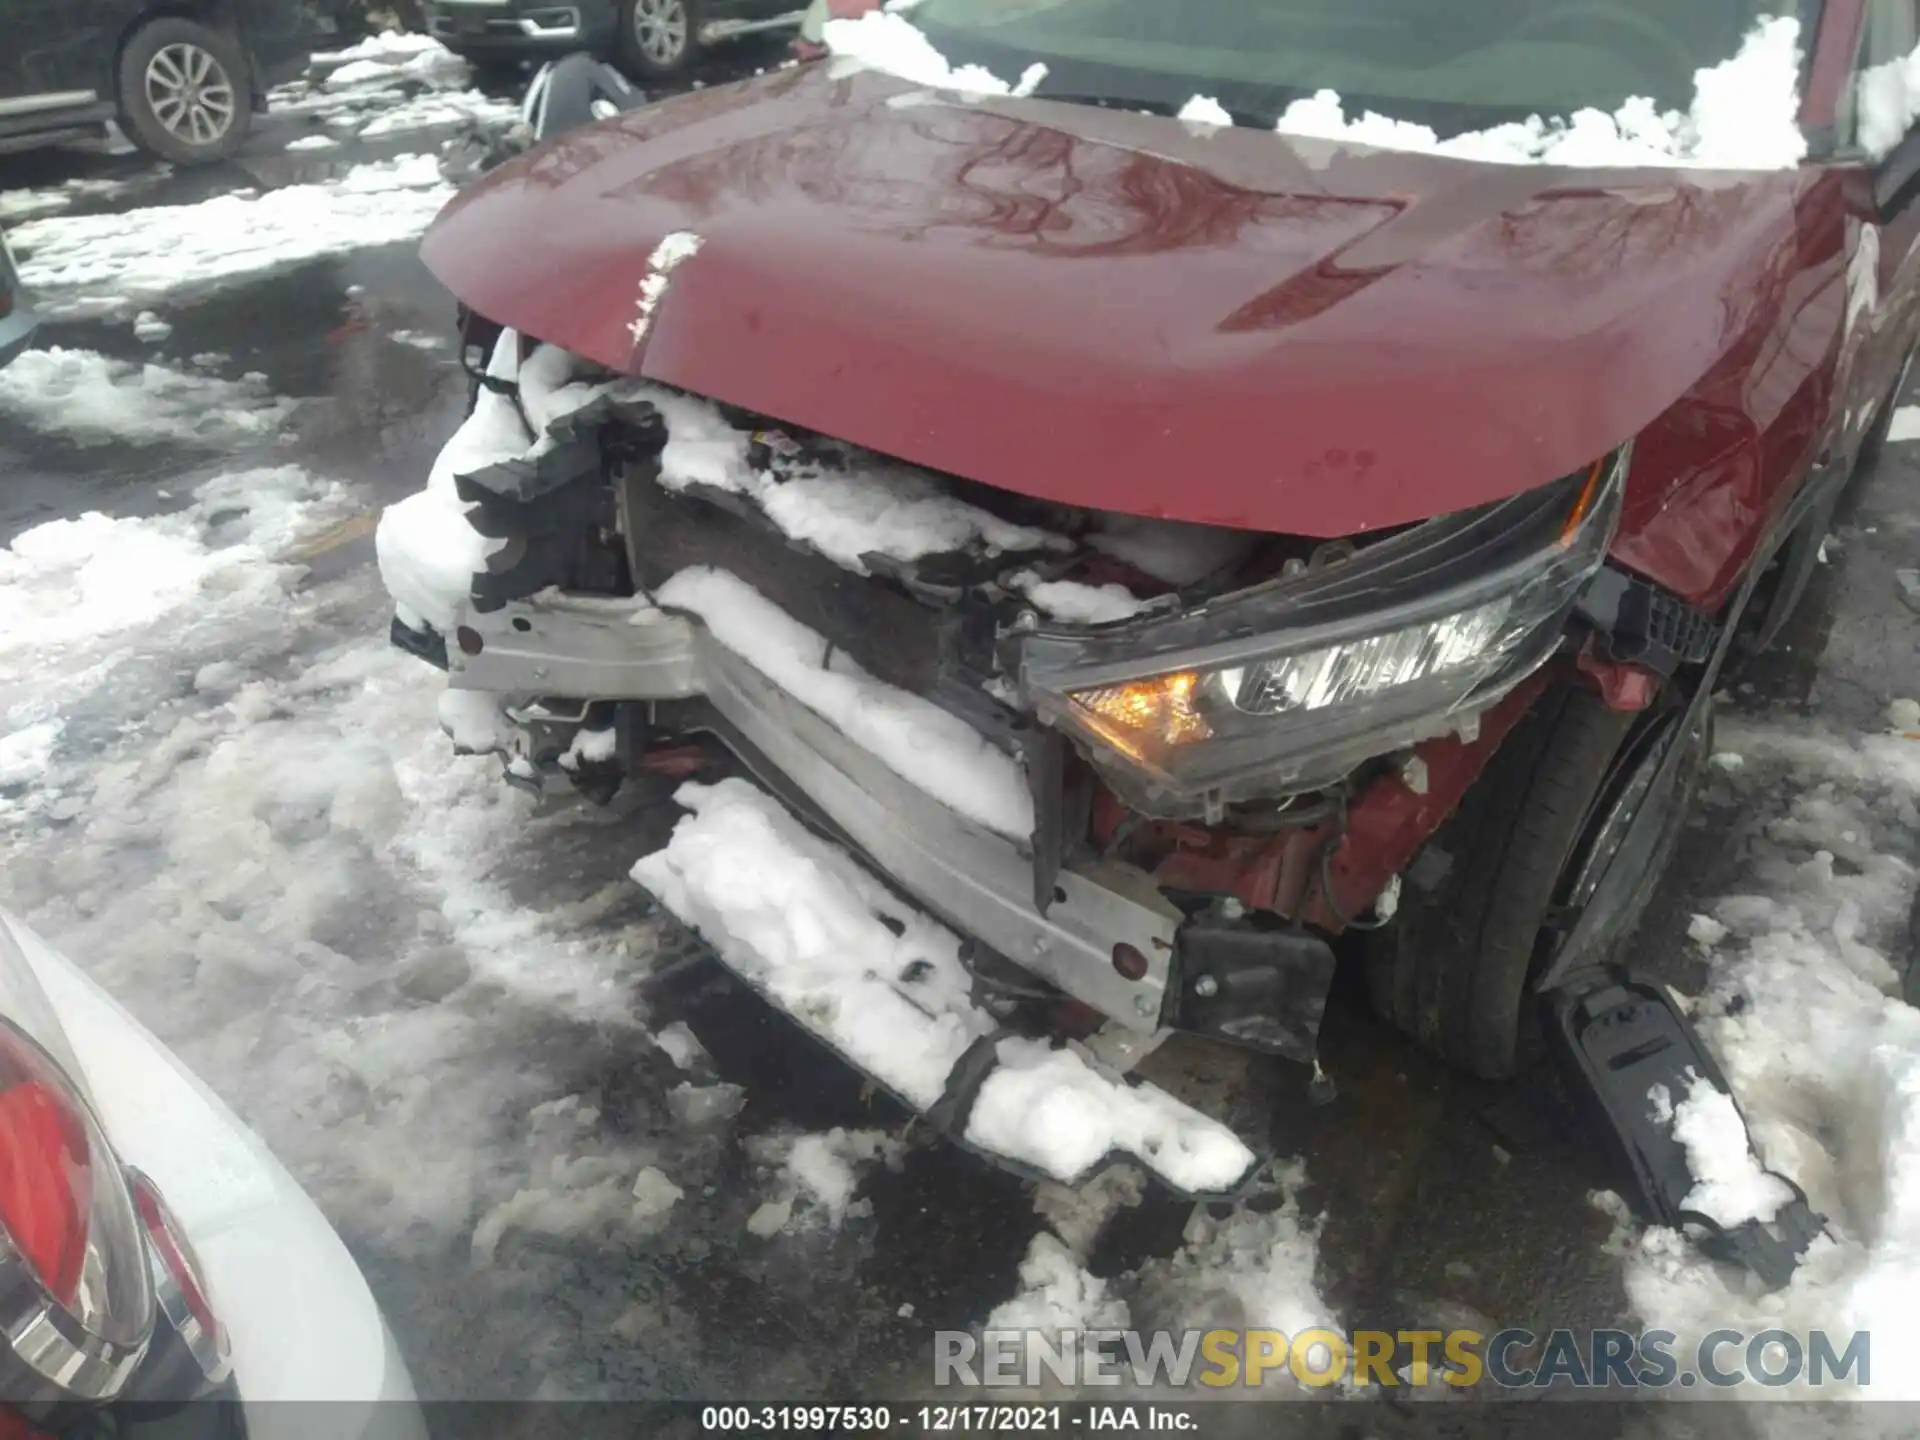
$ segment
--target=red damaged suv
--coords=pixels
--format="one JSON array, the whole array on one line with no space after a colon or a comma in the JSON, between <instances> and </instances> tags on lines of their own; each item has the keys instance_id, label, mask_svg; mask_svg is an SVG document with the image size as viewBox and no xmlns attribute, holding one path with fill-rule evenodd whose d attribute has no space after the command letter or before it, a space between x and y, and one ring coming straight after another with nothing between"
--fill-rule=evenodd
<instances>
[{"instance_id":1,"label":"red damaged suv","mask_svg":"<svg viewBox=\"0 0 1920 1440\"><path fill-rule=\"evenodd\" d=\"M783 976L801 942L745 924L689 851L641 872L765 994L979 1148L1052 1168L976 1119L1000 1074L1069 1037L1089 1068L1112 1074L1168 1032L1193 1032L1308 1062L1335 964L1363 966L1378 1011L1425 1047L1483 1077L1511 1075L1537 1034L1556 1034L1623 1135L1648 1191L1684 1190L1670 1138L1634 1130L1649 1082L1709 1063L1662 992L1612 968L1671 849L1710 750L1716 677L1775 638L1806 584L1839 492L1876 452L1914 344L1917 138L1900 134L1899 62L1920 43L1915 0L1775 1L1335 0L926 0L895 15L945 61L1023 84L918 83L842 54L650 106L556 138L460 195L426 239L425 259L463 304L480 407L511 407L523 433L450 473L483 562L452 602L410 598L404 535L381 535L401 644L450 664L452 688L499 702L481 738L523 780L563 771L594 794L639 771L686 773L707 744L882 881L868 903L896 937L929 915L959 935L952 952L854 976L937 1012L915 989L932 972L963 976L960 1056L935 1095ZM1770 15L1798 22L1796 158L1768 169L1497 163L1461 147L1378 148L1350 135L1290 134L1289 109L1320 91L1444 138L1641 97L1673 110ZM714 820L712 792L691 788L683 829Z\"/></svg>"}]
</instances>

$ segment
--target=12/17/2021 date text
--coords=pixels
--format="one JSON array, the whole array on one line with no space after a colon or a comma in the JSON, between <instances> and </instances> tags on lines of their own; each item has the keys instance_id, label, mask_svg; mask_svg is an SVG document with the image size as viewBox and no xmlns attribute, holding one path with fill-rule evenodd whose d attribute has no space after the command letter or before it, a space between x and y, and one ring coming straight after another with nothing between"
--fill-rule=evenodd
<instances>
[{"instance_id":1,"label":"12/17/2021 date text","mask_svg":"<svg viewBox=\"0 0 1920 1440\"><path fill-rule=\"evenodd\" d=\"M701 1408L701 1430L720 1433L808 1433L844 1436L1046 1433L1142 1431L1194 1434L1199 1429L1196 1417L1187 1409L1152 1405L942 1404L900 1408L877 1405L726 1405Z\"/></svg>"}]
</instances>

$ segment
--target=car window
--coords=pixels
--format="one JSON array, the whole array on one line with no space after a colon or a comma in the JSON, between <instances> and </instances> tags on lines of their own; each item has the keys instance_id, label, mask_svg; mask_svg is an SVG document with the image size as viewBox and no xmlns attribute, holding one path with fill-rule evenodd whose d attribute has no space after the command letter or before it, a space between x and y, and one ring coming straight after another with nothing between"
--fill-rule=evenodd
<instances>
[{"instance_id":1,"label":"car window","mask_svg":"<svg viewBox=\"0 0 1920 1440\"><path fill-rule=\"evenodd\" d=\"M1868 8L1863 39L1863 64L1869 67L1904 58L1920 44L1920 0L1874 0Z\"/></svg>"},{"instance_id":2,"label":"car window","mask_svg":"<svg viewBox=\"0 0 1920 1440\"><path fill-rule=\"evenodd\" d=\"M1866 133L1873 128L1862 124L1863 91L1876 87L1898 86L1904 83L1897 75L1902 63L1920 46L1920 0L1869 0L1849 84L1844 88L1836 117L1836 138L1843 149L1864 145L1876 151L1884 151L1890 143L1887 135Z\"/></svg>"},{"instance_id":3,"label":"car window","mask_svg":"<svg viewBox=\"0 0 1920 1440\"><path fill-rule=\"evenodd\" d=\"M1228 107L1275 114L1293 99L1328 88L1365 107L1451 131L1535 114L1566 115L1588 106L1611 110L1633 95L1650 97L1662 107L1684 108L1692 101L1694 73L1732 58L1761 18L1777 14L1805 17L1817 7L1788 0L1474 0L1223 0L923 0L903 12L955 61L976 60L1017 73L1032 59L1047 63L1051 89L1096 91L1115 102L1179 104L1195 93L1219 94Z\"/></svg>"}]
</instances>

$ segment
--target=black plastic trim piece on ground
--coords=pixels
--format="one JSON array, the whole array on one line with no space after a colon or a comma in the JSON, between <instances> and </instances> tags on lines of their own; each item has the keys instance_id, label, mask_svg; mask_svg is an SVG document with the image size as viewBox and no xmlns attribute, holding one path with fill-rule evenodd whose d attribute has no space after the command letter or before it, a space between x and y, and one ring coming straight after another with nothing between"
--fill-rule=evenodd
<instances>
[{"instance_id":1,"label":"black plastic trim piece on ground","mask_svg":"<svg viewBox=\"0 0 1920 1440\"><path fill-rule=\"evenodd\" d=\"M1696 1183L1684 1147L1674 1134L1671 1114L1658 1115L1651 1093L1663 1086L1671 1105L1682 1101L1698 1077L1733 1099L1726 1078L1663 986L1610 970L1587 973L1548 994L1550 1042L1557 1046L1579 1100L1620 1151L1640 1192L1642 1208L1655 1222L1677 1230L1705 1232L1700 1247L1715 1258L1745 1265L1772 1291L1787 1284L1810 1243L1825 1230L1825 1222L1791 1178L1779 1176L1794 1194L1766 1224L1751 1219L1730 1229L1687 1206Z\"/></svg>"}]
</instances>

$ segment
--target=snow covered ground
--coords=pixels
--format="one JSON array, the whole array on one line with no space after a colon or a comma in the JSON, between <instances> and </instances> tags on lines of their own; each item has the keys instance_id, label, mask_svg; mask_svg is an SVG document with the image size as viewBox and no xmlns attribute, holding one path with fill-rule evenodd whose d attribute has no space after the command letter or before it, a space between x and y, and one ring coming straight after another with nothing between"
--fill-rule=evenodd
<instances>
[{"instance_id":1,"label":"snow covered ground","mask_svg":"<svg viewBox=\"0 0 1920 1440\"><path fill-rule=\"evenodd\" d=\"M1671 1232L1625 1233L1616 1241L1625 1258L1628 1295L1639 1314L1690 1339L1722 1327L1871 1330L1876 1353L1906 1354L1920 1341L1920 1012L1899 999L1920 844L1920 704L1900 697L1877 732L1851 734L1822 725L1743 722L1722 726L1717 744L1743 763L1721 769L1718 785L1755 808L1762 821L1746 839L1741 885L1709 901L1693 941L1708 953L1708 985L1692 1006L1695 1021L1729 1077L1767 1166L1797 1181L1832 1229L1783 1293L1762 1296L1745 1276L1713 1266ZM1725 1222L1770 1215L1785 1189L1725 1154L1704 1168L1700 1160L1729 1135L1731 1117L1689 1110L1676 1096L1676 1127L1707 1184L1693 1206ZM1872 1399L1912 1399L1917 1386L1900 1368L1873 1374Z\"/></svg>"}]
</instances>

